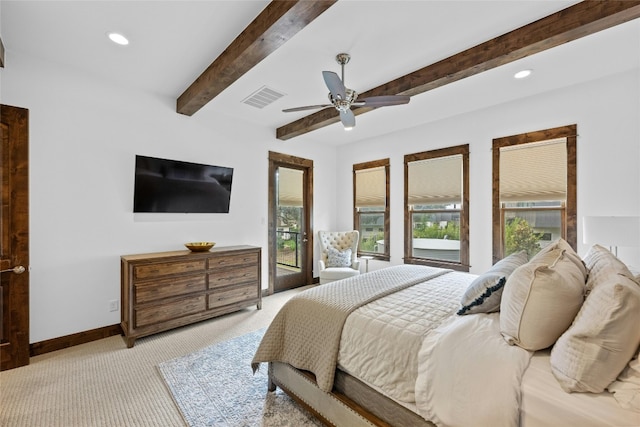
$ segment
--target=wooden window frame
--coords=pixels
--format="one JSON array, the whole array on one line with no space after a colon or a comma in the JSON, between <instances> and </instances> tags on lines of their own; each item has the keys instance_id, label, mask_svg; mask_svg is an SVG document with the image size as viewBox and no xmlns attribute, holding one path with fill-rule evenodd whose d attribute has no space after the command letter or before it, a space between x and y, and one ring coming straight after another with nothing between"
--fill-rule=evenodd
<instances>
[{"instance_id":1,"label":"wooden window frame","mask_svg":"<svg viewBox=\"0 0 640 427\"><path fill-rule=\"evenodd\" d=\"M385 167L385 178L386 182L385 191L385 207L383 212L384 218L383 222L384 226L384 253L367 252L361 251L360 244L358 247L358 256L364 255L373 257L373 259L386 261L390 261L390 158L360 163L353 165L353 222L355 230L360 230L360 214L356 206L356 172L361 170L370 169L381 167Z\"/></svg>"},{"instance_id":2,"label":"wooden window frame","mask_svg":"<svg viewBox=\"0 0 640 427\"><path fill-rule=\"evenodd\" d=\"M577 124L564 126L493 139L492 152L492 173L493 177L492 192L492 206L493 214L492 235L493 239L492 247L493 264L502 259L504 246L503 239L502 219L503 215L500 199L500 148L504 147L562 138L566 138L567 160L567 185L566 204L564 208L564 216L562 224L562 230L563 238L570 244L573 249L577 251Z\"/></svg>"},{"instance_id":3,"label":"wooden window frame","mask_svg":"<svg viewBox=\"0 0 640 427\"><path fill-rule=\"evenodd\" d=\"M404 264L414 264L453 269L459 271L469 272L469 144L465 144L456 146L404 155ZM452 156L455 155L462 155L462 205L460 209L460 262L449 262L442 260L438 260L418 257L414 257L412 245L413 235L411 214L408 201L409 196L408 192L409 186L408 174L409 170L409 163L416 161Z\"/></svg>"}]
</instances>

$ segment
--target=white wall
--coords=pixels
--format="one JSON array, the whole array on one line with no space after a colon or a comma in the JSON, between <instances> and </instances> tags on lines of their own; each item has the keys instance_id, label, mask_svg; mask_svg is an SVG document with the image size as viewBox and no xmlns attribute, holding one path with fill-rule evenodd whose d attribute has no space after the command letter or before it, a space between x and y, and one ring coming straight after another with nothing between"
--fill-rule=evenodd
<instances>
[{"instance_id":1,"label":"white wall","mask_svg":"<svg viewBox=\"0 0 640 427\"><path fill-rule=\"evenodd\" d=\"M577 142L578 232L578 252L583 256L589 248L582 243L582 217L593 215L640 215L640 71L636 69L604 79L577 85L439 121L383 137L338 148L337 175L338 182L351 182L352 164L390 157L391 262L370 261L370 270L403 263L403 161L406 154L462 144L470 144L470 261L472 273L481 273L491 266L492 219L491 202L491 146L493 138L506 136L577 123L579 136ZM345 190L338 195L338 228L352 227L352 186L343 186ZM640 267L640 253L637 249L619 248L618 255L629 264Z\"/></svg>"},{"instance_id":2,"label":"white wall","mask_svg":"<svg viewBox=\"0 0 640 427\"><path fill-rule=\"evenodd\" d=\"M635 71L451 118L383 137L337 148L315 144L279 142L273 136L273 129L253 128L222 116L216 123L175 114L174 101L131 88L114 85L62 66L7 52L7 67L0 72L2 92L0 102L30 109L30 141L31 343L119 323L120 313L108 311L108 301L120 298L119 257L125 254L182 249L182 243L194 240L214 240L219 245L251 244L263 247L263 287L267 287L267 157L270 150L314 160L314 230L352 228L351 170L354 163L391 157L391 264L403 263L403 154L469 143L471 184L470 216L471 272L482 272L491 264L491 142L493 138L574 123L578 124L578 226L585 215L640 215L640 96L640 72ZM182 215L148 216L132 214L133 168L136 154L235 167L230 214L226 215ZM626 262L640 267L638 250L620 249L619 254ZM370 268L380 268L390 264L372 260ZM579 253L587 250L579 240Z\"/></svg>"},{"instance_id":3,"label":"white wall","mask_svg":"<svg viewBox=\"0 0 640 427\"><path fill-rule=\"evenodd\" d=\"M30 121L30 343L119 323L121 313L108 311L108 301L120 298L120 255L184 249L183 242L209 240L223 246L244 244L263 247L263 289L268 285L267 250L268 151L275 151L314 160L315 174L315 228L331 228L335 221L335 148L301 144L284 143L275 139L273 129L253 128L224 116L214 122L175 114L175 99L166 99L131 88L114 85L75 70L8 52L7 67L2 70L2 92L0 102L29 109ZM234 167L230 214L153 215L132 213L135 154Z\"/></svg>"}]
</instances>

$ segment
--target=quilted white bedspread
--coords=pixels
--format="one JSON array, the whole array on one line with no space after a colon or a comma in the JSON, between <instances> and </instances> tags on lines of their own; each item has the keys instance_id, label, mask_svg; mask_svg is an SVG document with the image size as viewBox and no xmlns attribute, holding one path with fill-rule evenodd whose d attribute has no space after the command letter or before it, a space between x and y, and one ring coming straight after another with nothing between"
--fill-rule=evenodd
<instances>
[{"instance_id":1,"label":"quilted white bedspread","mask_svg":"<svg viewBox=\"0 0 640 427\"><path fill-rule=\"evenodd\" d=\"M328 393L332 388L338 357L341 335L347 316L359 307L400 290L441 275L445 274L451 270L417 265L399 265L340 280L304 291L291 298L278 313L265 333L251 363L254 373L262 362L278 361L287 363L296 368L312 372L315 376L318 387Z\"/></svg>"},{"instance_id":2,"label":"quilted white bedspread","mask_svg":"<svg viewBox=\"0 0 640 427\"><path fill-rule=\"evenodd\" d=\"M424 337L459 309L461 296L476 276L467 273L449 272L377 300L355 310L347 319L342 332L338 362L339 366L342 370L379 388L391 397L397 400L410 403L415 401L415 382L418 375L418 356Z\"/></svg>"}]
</instances>

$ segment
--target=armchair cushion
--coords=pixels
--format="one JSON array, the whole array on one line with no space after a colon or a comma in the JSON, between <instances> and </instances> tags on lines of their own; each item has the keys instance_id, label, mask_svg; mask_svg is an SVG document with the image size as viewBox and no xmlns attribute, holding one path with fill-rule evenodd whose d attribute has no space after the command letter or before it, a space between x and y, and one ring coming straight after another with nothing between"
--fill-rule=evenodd
<instances>
[{"instance_id":1,"label":"armchair cushion","mask_svg":"<svg viewBox=\"0 0 640 427\"><path fill-rule=\"evenodd\" d=\"M333 247L329 247L327 250L327 267L331 268L334 267L350 267L352 263L352 250L349 248L341 251Z\"/></svg>"},{"instance_id":2,"label":"armchair cushion","mask_svg":"<svg viewBox=\"0 0 640 427\"><path fill-rule=\"evenodd\" d=\"M323 270L320 274L320 284L324 284L330 282L342 279L359 275L359 270L355 270L350 267L340 267L336 268L330 268Z\"/></svg>"}]
</instances>

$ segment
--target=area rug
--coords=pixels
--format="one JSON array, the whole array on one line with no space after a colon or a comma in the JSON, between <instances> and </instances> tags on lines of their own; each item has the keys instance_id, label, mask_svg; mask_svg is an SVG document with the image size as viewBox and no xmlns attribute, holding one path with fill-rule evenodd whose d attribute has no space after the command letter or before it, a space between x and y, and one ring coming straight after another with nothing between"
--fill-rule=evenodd
<instances>
[{"instance_id":1,"label":"area rug","mask_svg":"<svg viewBox=\"0 0 640 427\"><path fill-rule=\"evenodd\" d=\"M230 427L251 426L321 426L321 424L279 389L275 392L267 392L267 366L263 363L258 372L254 375L250 366L252 358L264 333L264 328L234 339L216 344L185 356L161 363L158 368L187 424L191 427L210 426Z\"/></svg>"}]
</instances>

